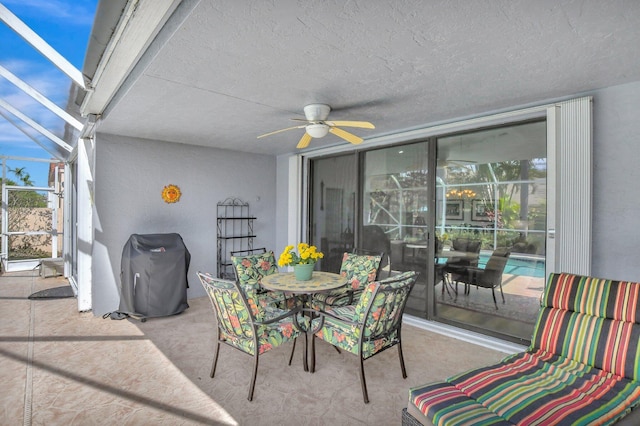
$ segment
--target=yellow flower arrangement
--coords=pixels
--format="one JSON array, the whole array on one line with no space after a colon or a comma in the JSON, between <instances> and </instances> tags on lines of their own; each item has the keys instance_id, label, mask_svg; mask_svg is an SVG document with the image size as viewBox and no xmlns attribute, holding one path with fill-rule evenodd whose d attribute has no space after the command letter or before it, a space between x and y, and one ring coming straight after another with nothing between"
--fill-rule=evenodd
<instances>
[{"instance_id":1,"label":"yellow flower arrangement","mask_svg":"<svg viewBox=\"0 0 640 426\"><path fill-rule=\"evenodd\" d=\"M163 200L167 203L174 203L178 202L181 196L181 192L178 186L171 184L164 187L162 192L162 196Z\"/></svg>"},{"instance_id":2,"label":"yellow flower arrangement","mask_svg":"<svg viewBox=\"0 0 640 426\"><path fill-rule=\"evenodd\" d=\"M317 250L316 246L311 246L306 243L299 243L297 247L298 249L298 253L294 252L294 245L288 245L279 256L278 265L281 267L288 266L292 266L300 264L312 264L324 257L323 253Z\"/></svg>"}]
</instances>

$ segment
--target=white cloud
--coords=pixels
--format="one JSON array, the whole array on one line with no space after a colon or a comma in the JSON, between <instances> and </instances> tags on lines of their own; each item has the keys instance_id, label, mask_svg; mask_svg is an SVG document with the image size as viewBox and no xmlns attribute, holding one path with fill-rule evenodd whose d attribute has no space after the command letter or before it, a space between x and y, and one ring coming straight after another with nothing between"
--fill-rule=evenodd
<instances>
[{"instance_id":1,"label":"white cloud","mask_svg":"<svg viewBox=\"0 0 640 426\"><path fill-rule=\"evenodd\" d=\"M62 136L64 128L64 121L35 100L18 89L19 88L12 87L7 90L6 85L0 85L0 96L13 107L60 138ZM26 136L11 123L0 116L0 142L7 142L27 140L32 143L31 139ZM3 110L3 113L9 117L12 121L17 123L30 129L29 125L23 122L8 111ZM29 134L41 135L34 130Z\"/></svg>"},{"instance_id":2,"label":"white cloud","mask_svg":"<svg viewBox=\"0 0 640 426\"><path fill-rule=\"evenodd\" d=\"M69 78L56 68L49 64L40 62L24 60L3 61L2 65L19 78L56 104L64 108L71 83ZM0 78L0 92L4 97L6 93L18 92L22 91L6 80Z\"/></svg>"},{"instance_id":3,"label":"white cloud","mask_svg":"<svg viewBox=\"0 0 640 426\"><path fill-rule=\"evenodd\" d=\"M3 4L14 14L22 20L26 20L26 16L37 16L40 18L45 17L54 22L60 22L60 19L68 20L68 25L92 25L94 18L97 0L73 0L69 1L61 0L3 0Z\"/></svg>"}]
</instances>

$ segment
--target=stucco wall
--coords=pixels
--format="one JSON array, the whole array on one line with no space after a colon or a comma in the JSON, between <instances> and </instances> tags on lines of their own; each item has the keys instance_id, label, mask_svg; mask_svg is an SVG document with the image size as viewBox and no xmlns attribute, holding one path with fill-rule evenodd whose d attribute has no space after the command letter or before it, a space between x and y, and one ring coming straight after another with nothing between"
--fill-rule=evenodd
<instances>
[{"instance_id":1,"label":"stucco wall","mask_svg":"<svg viewBox=\"0 0 640 426\"><path fill-rule=\"evenodd\" d=\"M251 212L256 218L254 247L266 247L276 251L274 222L276 203L276 161L275 157L123 137L98 133L96 146L95 231L92 255L93 260L92 273L93 278L92 293L93 313L97 315L116 310L119 304L118 290L122 249L131 234L180 233L192 257L189 272L189 298L205 295L196 275L197 271L216 272L216 204L232 195L250 203ZM170 183L180 187L183 196L177 204L166 204L161 197L162 188Z\"/></svg>"}]
</instances>

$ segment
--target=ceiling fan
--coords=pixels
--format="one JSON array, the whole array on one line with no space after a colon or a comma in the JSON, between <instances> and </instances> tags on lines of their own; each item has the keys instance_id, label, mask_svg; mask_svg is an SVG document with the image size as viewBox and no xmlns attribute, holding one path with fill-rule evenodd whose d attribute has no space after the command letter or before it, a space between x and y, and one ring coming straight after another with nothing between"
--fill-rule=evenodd
<instances>
[{"instance_id":1,"label":"ceiling fan","mask_svg":"<svg viewBox=\"0 0 640 426\"><path fill-rule=\"evenodd\" d=\"M476 161L457 159L449 159L445 160L438 160L438 167L445 168L463 168L472 165L477 164L477 162Z\"/></svg>"},{"instance_id":2,"label":"ceiling fan","mask_svg":"<svg viewBox=\"0 0 640 426\"><path fill-rule=\"evenodd\" d=\"M305 119L292 118L292 120L305 122L305 124L286 128L275 131L258 136L259 138L294 129L299 129L304 128L305 132L297 145L298 149L306 148L309 144L312 138L321 138L327 135L329 132L353 144L359 144L363 142L362 138L340 128L341 127L353 127L371 129L376 128L372 123L363 121L328 121L328 116L331 110L330 106L325 104L311 104L304 107Z\"/></svg>"},{"instance_id":3,"label":"ceiling fan","mask_svg":"<svg viewBox=\"0 0 640 426\"><path fill-rule=\"evenodd\" d=\"M439 148L437 166L438 167L446 169L449 168L463 168L470 165L477 164L477 161L451 158L449 149L445 147L446 148Z\"/></svg>"}]
</instances>

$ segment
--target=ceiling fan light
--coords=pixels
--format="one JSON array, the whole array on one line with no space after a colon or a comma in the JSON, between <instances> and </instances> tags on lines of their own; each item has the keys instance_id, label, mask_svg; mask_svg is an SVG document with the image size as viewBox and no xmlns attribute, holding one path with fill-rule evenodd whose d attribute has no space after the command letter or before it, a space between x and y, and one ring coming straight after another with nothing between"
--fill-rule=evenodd
<instances>
[{"instance_id":1,"label":"ceiling fan light","mask_svg":"<svg viewBox=\"0 0 640 426\"><path fill-rule=\"evenodd\" d=\"M306 126L306 131L311 137L316 138L321 138L327 135L329 131L329 126L325 124L318 123L316 124L310 124Z\"/></svg>"}]
</instances>

